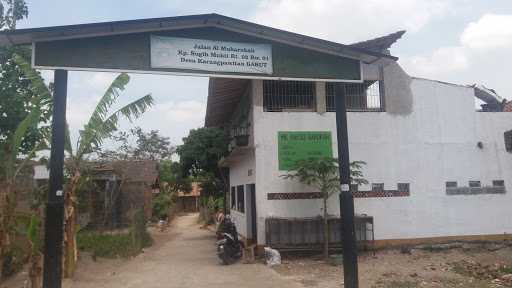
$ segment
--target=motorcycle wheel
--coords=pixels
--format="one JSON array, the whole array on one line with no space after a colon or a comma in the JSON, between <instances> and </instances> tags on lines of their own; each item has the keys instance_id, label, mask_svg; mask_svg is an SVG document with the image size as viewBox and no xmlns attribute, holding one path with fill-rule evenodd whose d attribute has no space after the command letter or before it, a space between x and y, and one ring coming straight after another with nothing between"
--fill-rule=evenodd
<instances>
[{"instance_id":1,"label":"motorcycle wheel","mask_svg":"<svg viewBox=\"0 0 512 288\"><path fill-rule=\"evenodd\" d=\"M233 262L231 258L228 254L227 256L227 251L221 246L220 248L219 246L218 257L220 261L220 264L224 265L228 265L232 263Z\"/></svg>"}]
</instances>

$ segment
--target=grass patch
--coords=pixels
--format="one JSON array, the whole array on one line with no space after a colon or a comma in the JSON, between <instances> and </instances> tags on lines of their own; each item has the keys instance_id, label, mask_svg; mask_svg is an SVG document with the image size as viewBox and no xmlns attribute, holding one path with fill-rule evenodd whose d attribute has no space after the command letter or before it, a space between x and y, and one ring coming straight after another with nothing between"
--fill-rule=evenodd
<instances>
[{"instance_id":1,"label":"grass patch","mask_svg":"<svg viewBox=\"0 0 512 288\"><path fill-rule=\"evenodd\" d=\"M125 258L139 254L143 249L152 245L153 241L146 228L143 209L139 209L134 215L131 227L130 232L120 233L102 233L95 231L80 231L77 235L77 243L78 249L92 253L93 257L114 258L121 257Z\"/></svg>"},{"instance_id":2,"label":"grass patch","mask_svg":"<svg viewBox=\"0 0 512 288\"><path fill-rule=\"evenodd\" d=\"M135 244L131 233L110 234L88 231L78 232L77 239L77 245L80 250L89 252L98 257L109 258L115 258L120 257L125 258L135 256L140 253L141 249L152 245L152 239L148 236L144 241L140 247L139 244Z\"/></svg>"},{"instance_id":3,"label":"grass patch","mask_svg":"<svg viewBox=\"0 0 512 288\"><path fill-rule=\"evenodd\" d=\"M499 268L499 272L503 274L512 274L512 266L503 266Z\"/></svg>"}]
</instances>

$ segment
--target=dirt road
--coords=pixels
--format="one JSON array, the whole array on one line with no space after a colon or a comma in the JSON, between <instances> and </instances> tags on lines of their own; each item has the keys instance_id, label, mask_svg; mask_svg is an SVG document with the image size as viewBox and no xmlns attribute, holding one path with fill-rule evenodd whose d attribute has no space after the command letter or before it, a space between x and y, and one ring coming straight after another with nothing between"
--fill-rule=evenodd
<instances>
[{"instance_id":1,"label":"dirt road","mask_svg":"<svg viewBox=\"0 0 512 288\"><path fill-rule=\"evenodd\" d=\"M238 264L227 266L219 265L215 255L216 251L214 235L211 231L200 229L197 223L197 214L191 214L177 218L171 227L165 232L155 232L155 245L134 259L126 260L109 260L99 259L95 263L87 256L83 256L74 279L64 281L64 288L98 288L102 287L117 288L176 288L184 288L188 287L199 288L205 287L210 288L220 287L225 288L264 288L268 287L291 288L297 288L302 287L299 283L285 278L273 270L261 264ZM20 282L12 280L11 285L1 287L18 288Z\"/></svg>"}]
</instances>

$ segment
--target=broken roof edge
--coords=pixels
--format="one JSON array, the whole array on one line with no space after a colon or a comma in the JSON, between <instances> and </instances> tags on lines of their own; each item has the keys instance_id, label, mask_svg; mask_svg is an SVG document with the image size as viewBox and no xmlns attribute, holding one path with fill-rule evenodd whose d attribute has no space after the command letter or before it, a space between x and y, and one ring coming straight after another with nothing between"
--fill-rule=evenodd
<instances>
[{"instance_id":1,"label":"broken roof edge","mask_svg":"<svg viewBox=\"0 0 512 288\"><path fill-rule=\"evenodd\" d=\"M0 45L21 45L39 41L44 41L83 38L155 31L192 28L203 27L215 27L287 44L300 47L323 51L342 56L365 58L362 55L370 56L378 59L385 58L396 61L399 57L362 48L312 37L226 16L213 13L211 14L203 14L154 18L91 23L46 27L0 31ZM371 61L376 59L365 59Z\"/></svg>"},{"instance_id":2,"label":"broken roof edge","mask_svg":"<svg viewBox=\"0 0 512 288\"><path fill-rule=\"evenodd\" d=\"M504 103L504 101L508 101L507 99L499 95L496 91L481 84L469 84L467 85L454 83L421 77L410 76L411 79L418 80L440 83L440 84L453 86L470 89L474 90L474 97L479 99L488 104L493 104L498 105Z\"/></svg>"},{"instance_id":3,"label":"broken roof edge","mask_svg":"<svg viewBox=\"0 0 512 288\"><path fill-rule=\"evenodd\" d=\"M383 36L372 39L354 43L348 46L362 48L368 50L375 51L383 53L386 51L403 36L406 32L406 30L402 30Z\"/></svg>"},{"instance_id":4,"label":"broken roof edge","mask_svg":"<svg viewBox=\"0 0 512 288\"><path fill-rule=\"evenodd\" d=\"M471 85L467 85L455 83L445 81L434 79L427 78L414 76L408 76L412 79L416 80L420 80L432 82L435 82L446 85L455 86L459 87L470 88L472 89Z\"/></svg>"}]
</instances>

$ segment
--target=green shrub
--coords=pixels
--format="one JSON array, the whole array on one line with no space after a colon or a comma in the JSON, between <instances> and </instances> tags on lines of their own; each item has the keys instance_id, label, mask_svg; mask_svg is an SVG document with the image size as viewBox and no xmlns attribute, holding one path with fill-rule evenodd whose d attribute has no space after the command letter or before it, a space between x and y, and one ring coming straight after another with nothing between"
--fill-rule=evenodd
<instances>
[{"instance_id":1,"label":"green shrub","mask_svg":"<svg viewBox=\"0 0 512 288\"><path fill-rule=\"evenodd\" d=\"M4 255L4 258L2 270L1 269L2 274L0 278L4 278L9 277L15 274L21 270L23 266L26 261L27 256L26 252L20 246L12 245L7 251Z\"/></svg>"},{"instance_id":2,"label":"green shrub","mask_svg":"<svg viewBox=\"0 0 512 288\"><path fill-rule=\"evenodd\" d=\"M161 193L158 195L153 199L152 214L156 219L157 220L165 219L169 217L168 213L172 205L174 204L172 200L172 196L167 194L168 193Z\"/></svg>"},{"instance_id":3,"label":"green shrub","mask_svg":"<svg viewBox=\"0 0 512 288\"><path fill-rule=\"evenodd\" d=\"M135 213L132 225L130 232L119 233L115 234L109 233L103 233L92 231L82 231L77 234L77 241L78 249L92 253L94 256L106 258L127 257L134 256L140 253L142 249L152 245L152 239L146 228L144 215L144 211L141 209Z\"/></svg>"},{"instance_id":4,"label":"green shrub","mask_svg":"<svg viewBox=\"0 0 512 288\"><path fill-rule=\"evenodd\" d=\"M139 209L134 215L131 231L132 242L134 250L137 252L141 251L143 248L151 246L152 242L152 239L148 232L146 228L146 223L143 209Z\"/></svg>"},{"instance_id":5,"label":"green shrub","mask_svg":"<svg viewBox=\"0 0 512 288\"><path fill-rule=\"evenodd\" d=\"M77 236L77 241L78 249L92 253L95 256L107 258L126 257L133 256L137 254L133 248L131 236L129 233L111 234L104 234L97 232L90 232L80 231Z\"/></svg>"},{"instance_id":6,"label":"green shrub","mask_svg":"<svg viewBox=\"0 0 512 288\"><path fill-rule=\"evenodd\" d=\"M1 273L0 278L11 276L22 270L23 266L28 260L31 253L31 247L29 242L32 238L35 241L39 234L36 234L35 228L34 226L38 224L38 220L36 216L28 214L18 214L15 215L13 239L11 239L11 244L7 249L4 256L4 260L0 269ZM39 249L39 246L35 247Z\"/></svg>"}]
</instances>

